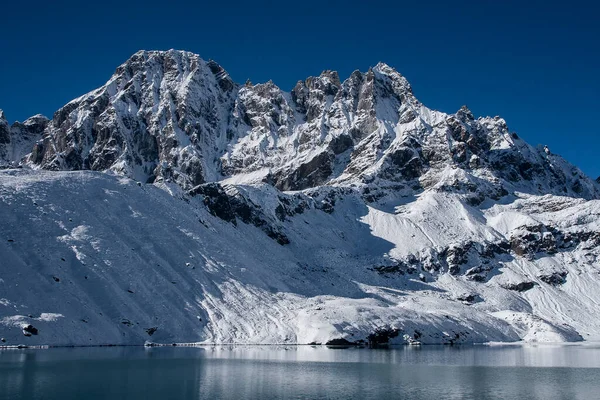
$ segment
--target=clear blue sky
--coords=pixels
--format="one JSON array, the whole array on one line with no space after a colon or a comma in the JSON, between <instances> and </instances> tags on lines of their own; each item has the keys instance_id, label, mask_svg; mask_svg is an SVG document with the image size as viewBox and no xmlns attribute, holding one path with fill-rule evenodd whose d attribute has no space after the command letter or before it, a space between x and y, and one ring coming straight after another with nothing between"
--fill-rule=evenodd
<instances>
[{"instance_id":1,"label":"clear blue sky","mask_svg":"<svg viewBox=\"0 0 600 400\"><path fill-rule=\"evenodd\" d=\"M105 83L118 65L139 49L185 49L216 60L240 83L249 78L256 84L271 79L284 90L290 90L297 80L318 74L325 69L336 69L344 80L354 69L364 70L380 61L390 64L409 79L418 98L429 107L452 113L465 103L477 115L500 115L507 120L509 127L532 144L545 144L594 177L600 175L600 8L595 1L482 0L464 1L304 1L197 1L193 2L134 0L86 2L9 0L2 5L0 23L0 105L11 122L38 113L49 115L68 101Z\"/></svg>"}]
</instances>

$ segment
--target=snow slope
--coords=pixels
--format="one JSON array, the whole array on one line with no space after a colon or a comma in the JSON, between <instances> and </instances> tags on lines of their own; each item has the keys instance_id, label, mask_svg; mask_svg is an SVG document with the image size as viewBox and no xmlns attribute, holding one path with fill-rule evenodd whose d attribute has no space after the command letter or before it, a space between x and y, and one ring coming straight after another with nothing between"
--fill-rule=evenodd
<instances>
[{"instance_id":1,"label":"snow slope","mask_svg":"<svg viewBox=\"0 0 600 400\"><path fill-rule=\"evenodd\" d=\"M172 186L140 185L128 178L93 172L56 172L5 170L0 174L0 209L2 225L0 284L0 334L8 344L140 344L147 340L159 342L280 343L323 343L341 336L352 341L366 338L378 329L397 329L426 343L534 340L564 341L597 338L600 326L596 311L600 297L600 281L597 246L584 251L581 243L575 250L529 259L499 255L489 261L500 264L487 282L472 281L468 275L423 269L417 264L418 271L379 273L376 267L390 265L407 253L426 255L430 249L484 237L490 240L508 237L517 214L527 212L535 221L577 221L577 230L597 230L600 201L583 202L567 198L524 198L480 211L445 194L424 193L415 201L400 206L401 212L385 212L364 204L359 195L348 193L337 201L331 214L311 205L302 213L287 217L281 228L291 243L282 246L257 227L238 221L237 225L210 214L199 196L191 196ZM554 287L536 277L540 272L556 269L568 271L566 283ZM536 286L525 292L504 289L503 285L532 279ZM39 330L39 334L24 338L21 327L29 323ZM268 190L249 186L256 202ZM274 205L263 200L262 207L268 214ZM555 201L561 201L561 211L554 211ZM459 220L462 229L449 226ZM403 341L403 334L392 340ZM151 337L147 331L156 328Z\"/></svg>"}]
</instances>

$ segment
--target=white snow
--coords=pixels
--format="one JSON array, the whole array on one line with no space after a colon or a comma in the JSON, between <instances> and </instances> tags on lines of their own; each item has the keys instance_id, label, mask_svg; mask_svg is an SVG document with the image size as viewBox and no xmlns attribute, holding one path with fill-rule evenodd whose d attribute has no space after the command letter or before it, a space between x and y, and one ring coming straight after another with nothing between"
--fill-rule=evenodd
<instances>
[{"instance_id":1,"label":"white snow","mask_svg":"<svg viewBox=\"0 0 600 400\"><path fill-rule=\"evenodd\" d=\"M381 209L365 205L357 196L347 195L338 200L331 215L313 207L286 220L284 231L291 243L282 247L256 227L238 221L238 227L210 215L199 198L175 196L155 185L142 185L98 172L0 171L0 218L3 222L0 277L0 333L10 343L49 344L87 344L163 342L240 343L324 343L334 338L363 339L378 328L398 328L411 337L418 331L422 343L445 343L461 332L459 342L516 341L567 341L598 338L600 319L596 311L600 301L598 249L576 249L532 260L516 257L500 259L502 269L485 284L441 271L421 282L418 275L379 274L372 268L414 253L425 258L430 250L478 239L494 241L533 221L572 221L580 229L597 229L597 220L588 216L600 210L599 201L583 202L562 198L527 197L483 210L464 205L457 196L432 191ZM275 206L272 187L227 185L227 191L242 192L269 215ZM568 270L567 282L558 288L538 280L537 273L559 266ZM537 282L533 289L520 293L502 288L502 284L525 279ZM24 339L20 326L25 323L34 325L40 332ZM471 305L456 299L467 292L482 298ZM158 327L151 338L145 330ZM404 342L402 334L393 340Z\"/></svg>"},{"instance_id":2,"label":"white snow","mask_svg":"<svg viewBox=\"0 0 600 400\"><path fill-rule=\"evenodd\" d=\"M505 121L498 117L475 117L465 108L452 115L428 109L415 98L407 80L382 62L365 73L355 72L343 83L332 70L298 83L293 92L284 92L272 83L239 86L217 65L189 52L170 50L166 52L140 51L127 61L104 86L69 103L43 131L48 120L38 115L13 128L1 117L0 128L9 133L10 143L0 145L0 162L4 168L24 164L23 170L0 169L0 333L9 344L141 344L145 342L252 343L324 343L332 339L363 340L378 329L398 330L395 343L442 343L502 341L569 341L600 339L600 235L600 186L547 148L533 148L509 131ZM264 221L229 223L210 214L201 196L190 197L188 190L202 182L218 182L226 194L258 209ZM264 233L271 228L290 240L282 246ZM32 162L34 142L44 148L42 164ZM32 324L40 333L23 338L22 324ZM41 169L93 169L101 172L49 172ZM110 140L100 140L95 128L111 131ZM90 165L67 164L67 154Z\"/></svg>"}]
</instances>

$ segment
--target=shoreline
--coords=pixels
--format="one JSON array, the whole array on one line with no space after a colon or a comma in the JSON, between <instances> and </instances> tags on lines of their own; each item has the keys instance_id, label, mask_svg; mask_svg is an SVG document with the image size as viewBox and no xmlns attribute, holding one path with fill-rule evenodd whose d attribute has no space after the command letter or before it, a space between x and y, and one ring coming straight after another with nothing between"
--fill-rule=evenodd
<instances>
[{"instance_id":1,"label":"shoreline","mask_svg":"<svg viewBox=\"0 0 600 400\"><path fill-rule=\"evenodd\" d=\"M340 349L358 348L371 350L390 349L409 347L465 347L476 346L499 347L566 347L570 346L577 347L600 346L600 341L558 342L531 342L520 341L516 342L495 342L473 343L437 344L421 344L417 345L405 344L389 344L381 346L371 347L367 345L337 345L315 344L283 343L248 344L244 343L164 343L124 344L106 344L84 345L28 345L22 344L16 345L0 346L0 351L13 350L44 350L60 348L104 348L127 347L141 347L145 348L166 347L193 347L200 348L223 347L306 347Z\"/></svg>"}]
</instances>

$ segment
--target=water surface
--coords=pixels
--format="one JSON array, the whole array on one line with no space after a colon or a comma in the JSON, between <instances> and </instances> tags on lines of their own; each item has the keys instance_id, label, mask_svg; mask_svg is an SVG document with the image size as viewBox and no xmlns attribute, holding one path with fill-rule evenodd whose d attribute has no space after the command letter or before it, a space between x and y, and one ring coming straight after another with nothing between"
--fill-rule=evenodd
<instances>
[{"instance_id":1,"label":"water surface","mask_svg":"<svg viewBox=\"0 0 600 400\"><path fill-rule=\"evenodd\" d=\"M396 398L419 399L600 399L600 346L582 346L438 346L402 347L386 350L352 349L332 349L306 346L290 347L203 347L197 348L175 347L147 348L138 347L29 349L0 351L0 399L15 399L124 398L135 400L190 398L205 399L287 398L292 399L376 399Z\"/></svg>"}]
</instances>

